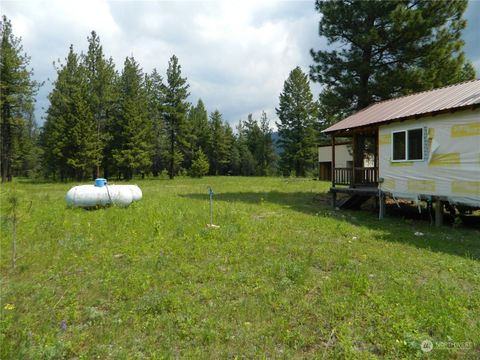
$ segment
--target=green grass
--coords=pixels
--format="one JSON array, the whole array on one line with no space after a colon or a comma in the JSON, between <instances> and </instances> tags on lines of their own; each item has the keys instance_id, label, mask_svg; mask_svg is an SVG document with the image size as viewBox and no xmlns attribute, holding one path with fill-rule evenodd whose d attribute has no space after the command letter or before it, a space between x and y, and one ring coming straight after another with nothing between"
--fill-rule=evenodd
<instances>
[{"instance_id":1,"label":"green grass","mask_svg":"<svg viewBox=\"0 0 480 360\"><path fill-rule=\"evenodd\" d=\"M480 234L478 230L447 227L435 228L424 222L391 217L379 222L375 213L366 211L333 212L328 203L328 183L267 178L212 178L138 181L145 198L127 209L111 208L92 211L65 208L64 195L73 184L13 184L24 200L18 231L18 258L16 270L11 268L11 226L6 220L6 198L13 185L2 187L1 266L1 359L78 358L124 359L203 358L423 358L478 358L480 354ZM214 188L214 221L221 228L208 230L208 184ZM419 343L430 339L434 347L430 353L421 352ZM414 236L416 230L425 233L423 237Z\"/></svg>"}]
</instances>

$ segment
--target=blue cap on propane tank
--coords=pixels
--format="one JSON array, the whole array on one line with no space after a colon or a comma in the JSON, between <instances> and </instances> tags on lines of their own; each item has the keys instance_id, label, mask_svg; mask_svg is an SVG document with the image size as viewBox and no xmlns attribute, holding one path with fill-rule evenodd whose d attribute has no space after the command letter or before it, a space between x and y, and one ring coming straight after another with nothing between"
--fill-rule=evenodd
<instances>
[{"instance_id":1,"label":"blue cap on propane tank","mask_svg":"<svg viewBox=\"0 0 480 360\"><path fill-rule=\"evenodd\" d=\"M98 178L96 179L95 180L95 186L98 187L102 187L106 185L107 184L107 180L104 178Z\"/></svg>"}]
</instances>

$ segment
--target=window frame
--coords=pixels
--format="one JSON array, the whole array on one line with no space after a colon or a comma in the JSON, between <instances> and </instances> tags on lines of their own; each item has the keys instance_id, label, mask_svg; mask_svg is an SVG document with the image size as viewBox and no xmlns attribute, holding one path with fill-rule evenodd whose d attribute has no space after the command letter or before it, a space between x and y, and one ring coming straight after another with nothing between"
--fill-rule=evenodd
<instances>
[{"instance_id":1,"label":"window frame","mask_svg":"<svg viewBox=\"0 0 480 360\"><path fill-rule=\"evenodd\" d=\"M401 130L397 130L391 131L391 162L423 162L425 154L424 153L424 131L425 131L424 127L417 127L413 128L405 129ZM420 159L410 159L408 158L409 152L408 133L409 131L413 131L416 130L421 130L422 132L421 139L422 137L422 158ZM404 133L405 139L405 159L399 159L395 160L393 159L394 151L394 134L396 134L397 133Z\"/></svg>"}]
</instances>

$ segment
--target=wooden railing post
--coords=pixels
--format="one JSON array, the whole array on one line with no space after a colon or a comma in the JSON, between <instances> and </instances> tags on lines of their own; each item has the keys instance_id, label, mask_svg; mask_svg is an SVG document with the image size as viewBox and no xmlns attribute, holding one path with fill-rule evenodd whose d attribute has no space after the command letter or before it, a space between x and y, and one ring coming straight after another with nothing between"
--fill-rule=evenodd
<instances>
[{"instance_id":1,"label":"wooden railing post","mask_svg":"<svg viewBox=\"0 0 480 360\"><path fill-rule=\"evenodd\" d=\"M332 176L332 187L335 187L335 150L335 136L336 135L332 134L332 172L331 170Z\"/></svg>"},{"instance_id":2,"label":"wooden railing post","mask_svg":"<svg viewBox=\"0 0 480 360\"><path fill-rule=\"evenodd\" d=\"M355 169L356 165L356 161L357 153L356 154L357 148L357 135L355 134L353 134L352 141L352 174L350 187L355 187L356 180Z\"/></svg>"}]
</instances>

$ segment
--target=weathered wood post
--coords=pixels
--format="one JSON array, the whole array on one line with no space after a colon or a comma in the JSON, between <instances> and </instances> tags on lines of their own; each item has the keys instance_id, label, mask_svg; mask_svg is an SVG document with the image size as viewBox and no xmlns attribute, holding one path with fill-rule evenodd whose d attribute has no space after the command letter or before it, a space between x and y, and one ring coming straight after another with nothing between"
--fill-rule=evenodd
<instances>
[{"instance_id":1,"label":"weathered wood post","mask_svg":"<svg viewBox=\"0 0 480 360\"><path fill-rule=\"evenodd\" d=\"M332 191L331 189L332 195L332 207L334 211L336 208L336 199L337 195L335 190L333 188L335 188L335 136L336 135L332 134L332 160L331 167L332 185Z\"/></svg>"},{"instance_id":2,"label":"weathered wood post","mask_svg":"<svg viewBox=\"0 0 480 360\"><path fill-rule=\"evenodd\" d=\"M333 133L332 135L332 156L331 169L332 183L332 187L335 187L335 137Z\"/></svg>"},{"instance_id":3,"label":"weathered wood post","mask_svg":"<svg viewBox=\"0 0 480 360\"><path fill-rule=\"evenodd\" d=\"M385 214L385 196L384 192L380 190L379 193L379 218L380 220L384 218Z\"/></svg>"},{"instance_id":4,"label":"weathered wood post","mask_svg":"<svg viewBox=\"0 0 480 360\"><path fill-rule=\"evenodd\" d=\"M358 142L357 135L355 132L352 137L352 149L353 153L352 160L352 170L350 182L350 187L354 188L356 183L355 167L357 166L357 155L358 157L357 150L358 145L357 142Z\"/></svg>"}]
</instances>

